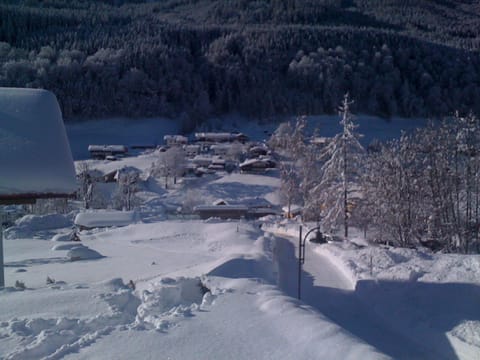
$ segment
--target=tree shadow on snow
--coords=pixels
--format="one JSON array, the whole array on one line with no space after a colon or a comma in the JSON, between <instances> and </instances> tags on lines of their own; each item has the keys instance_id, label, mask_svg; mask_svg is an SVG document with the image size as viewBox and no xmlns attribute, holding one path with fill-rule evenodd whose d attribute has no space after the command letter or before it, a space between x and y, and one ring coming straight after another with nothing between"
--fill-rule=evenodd
<instances>
[{"instance_id":1,"label":"tree shadow on snow","mask_svg":"<svg viewBox=\"0 0 480 360\"><path fill-rule=\"evenodd\" d=\"M450 283L436 283L372 280L358 281L354 291L345 290L314 285L314 279L309 273L302 271L302 301L315 308L341 327L382 352L396 359L458 359L458 357L445 334L466 320L480 321L480 287L472 284ZM286 240L282 247L284 265L280 266L291 273L294 266L297 271L294 245ZM297 280L289 276L280 276L279 285L289 296L297 297ZM312 257L306 261L315 261Z\"/></svg>"}]
</instances>

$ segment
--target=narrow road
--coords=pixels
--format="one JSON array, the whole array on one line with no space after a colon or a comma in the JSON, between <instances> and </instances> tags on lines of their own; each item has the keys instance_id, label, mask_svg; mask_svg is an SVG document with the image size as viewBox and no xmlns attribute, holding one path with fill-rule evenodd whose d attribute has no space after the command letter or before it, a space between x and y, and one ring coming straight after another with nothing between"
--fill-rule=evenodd
<instances>
[{"instance_id":1,"label":"narrow road","mask_svg":"<svg viewBox=\"0 0 480 360\"><path fill-rule=\"evenodd\" d=\"M440 354L425 351L423 346L404 335L404 329L396 329L395 324L387 321L388 315L380 317L356 295L351 283L328 258L313 251L312 247L317 245L307 243L305 263L303 267L301 285L301 301L315 308L335 323L385 354L397 359L447 359L456 358L453 354L448 352ZM277 247L279 266L279 287L290 296L297 297L298 285L298 252L297 239L277 237Z\"/></svg>"}]
</instances>

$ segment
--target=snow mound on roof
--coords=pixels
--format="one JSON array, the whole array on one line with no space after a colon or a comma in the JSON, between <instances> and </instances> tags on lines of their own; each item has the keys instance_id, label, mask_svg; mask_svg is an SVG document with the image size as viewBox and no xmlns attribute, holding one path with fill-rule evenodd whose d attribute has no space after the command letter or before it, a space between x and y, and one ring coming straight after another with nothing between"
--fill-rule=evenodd
<instances>
[{"instance_id":1,"label":"snow mound on roof","mask_svg":"<svg viewBox=\"0 0 480 360\"><path fill-rule=\"evenodd\" d=\"M187 278L181 277L176 279L168 278L163 278L159 283L151 285L151 289L142 291L141 299L142 303L138 308L136 321L137 327L161 331L165 331L176 324L180 318L189 317L193 316L193 312L197 311L204 300L204 296L208 290L202 286L201 278Z\"/></svg>"},{"instance_id":2,"label":"snow mound on roof","mask_svg":"<svg viewBox=\"0 0 480 360\"><path fill-rule=\"evenodd\" d=\"M68 251L66 255L68 259L72 261L85 260L93 260L105 257L99 253L98 252L83 245L78 245L74 247L73 247Z\"/></svg>"},{"instance_id":3,"label":"snow mound on roof","mask_svg":"<svg viewBox=\"0 0 480 360\"><path fill-rule=\"evenodd\" d=\"M55 95L49 91L36 89L0 88L0 165L2 169L2 179L0 183L0 195L45 194L72 194L76 189L76 183L74 165L59 106Z\"/></svg>"},{"instance_id":4,"label":"snow mound on roof","mask_svg":"<svg viewBox=\"0 0 480 360\"><path fill-rule=\"evenodd\" d=\"M134 211L115 211L111 210L107 211L83 212L76 215L74 222L76 226L82 226L90 228L101 227L126 226L131 224L137 222L138 218L138 214Z\"/></svg>"},{"instance_id":5,"label":"snow mound on roof","mask_svg":"<svg viewBox=\"0 0 480 360\"><path fill-rule=\"evenodd\" d=\"M73 238L74 234L73 232L68 232L70 233L59 233L54 235L51 239L52 242L71 242Z\"/></svg>"},{"instance_id":6,"label":"snow mound on roof","mask_svg":"<svg viewBox=\"0 0 480 360\"><path fill-rule=\"evenodd\" d=\"M70 227L73 225L72 216L71 214L49 214L45 215L26 215L19 219L15 223L16 225L5 230L4 234L6 239L23 238L32 237L35 233L48 230Z\"/></svg>"}]
</instances>

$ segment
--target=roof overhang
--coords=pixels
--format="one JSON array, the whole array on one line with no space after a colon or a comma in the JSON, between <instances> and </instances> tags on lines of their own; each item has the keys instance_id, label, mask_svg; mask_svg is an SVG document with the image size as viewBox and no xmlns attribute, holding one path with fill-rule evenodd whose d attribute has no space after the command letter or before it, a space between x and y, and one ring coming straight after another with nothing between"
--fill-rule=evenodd
<instances>
[{"instance_id":1,"label":"roof overhang","mask_svg":"<svg viewBox=\"0 0 480 360\"><path fill-rule=\"evenodd\" d=\"M27 204L32 204L36 203L36 200L41 199L47 199L62 198L66 199L75 197L75 194L71 194L49 193L36 194L30 193L32 194L26 194L4 195L0 195L0 205L4 205Z\"/></svg>"}]
</instances>

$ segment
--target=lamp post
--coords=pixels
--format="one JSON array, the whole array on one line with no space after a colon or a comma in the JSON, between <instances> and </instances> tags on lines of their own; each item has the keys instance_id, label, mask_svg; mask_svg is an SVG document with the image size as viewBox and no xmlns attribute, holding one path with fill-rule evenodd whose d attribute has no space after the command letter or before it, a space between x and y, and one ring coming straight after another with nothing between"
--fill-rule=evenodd
<instances>
[{"instance_id":1,"label":"lamp post","mask_svg":"<svg viewBox=\"0 0 480 360\"><path fill-rule=\"evenodd\" d=\"M299 231L299 245L298 266L298 289L297 298L301 300L301 281L302 265L304 264L305 260L305 250L306 242L308 235L312 233L314 231L320 231L320 226L315 227L311 229L303 236L302 237L302 232L303 228L300 224Z\"/></svg>"}]
</instances>

